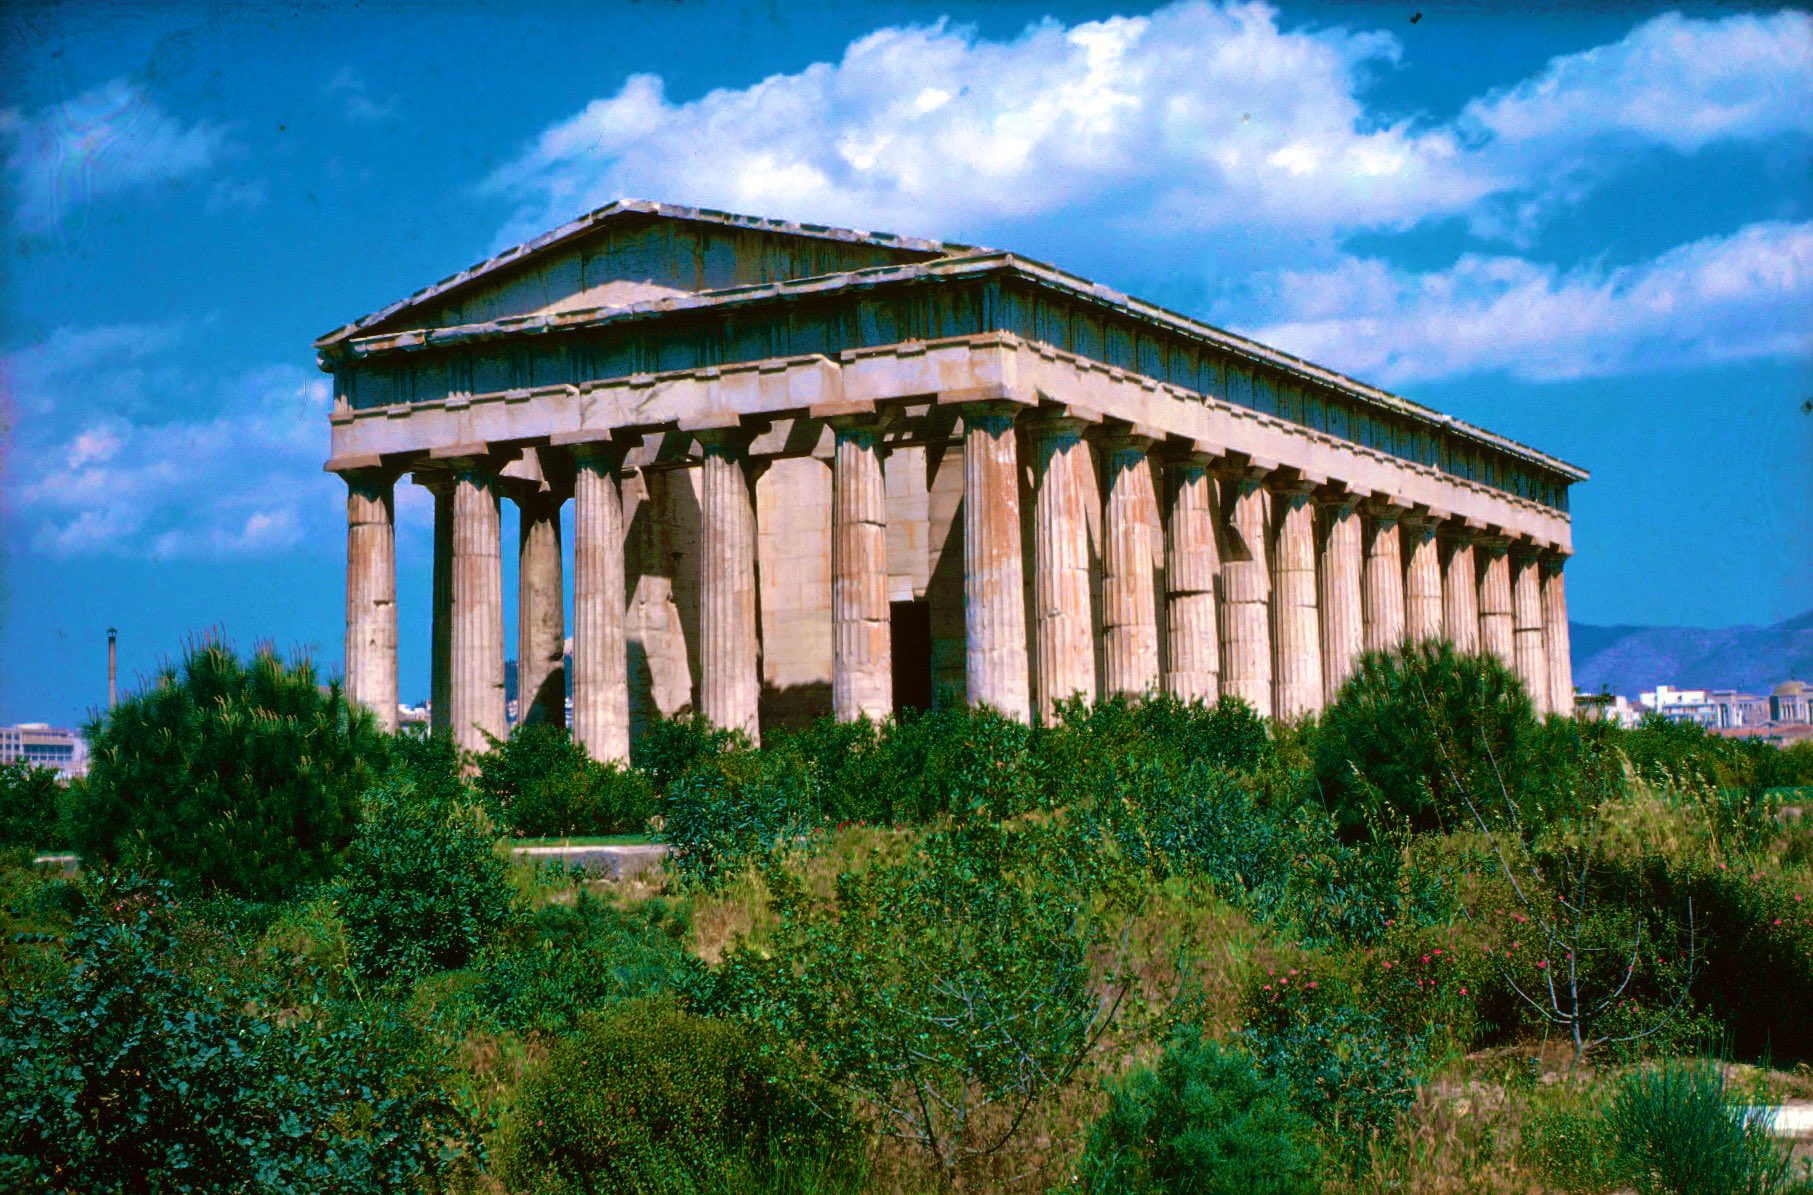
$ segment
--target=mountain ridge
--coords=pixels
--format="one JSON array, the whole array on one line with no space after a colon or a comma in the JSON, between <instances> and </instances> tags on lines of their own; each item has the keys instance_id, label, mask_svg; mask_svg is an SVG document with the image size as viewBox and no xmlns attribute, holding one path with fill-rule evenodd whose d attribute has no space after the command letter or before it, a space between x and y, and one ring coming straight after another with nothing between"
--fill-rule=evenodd
<instances>
[{"instance_id":1,"label":"mountain ridge","mask_svg":"<svg viewBox=\"0 0 1813 1195\"><path fill-rule=\"evenodd\" d=\"M1575 684L1584 693L1607 691L1632 697L1663 683L1685 688L1733 688L1763 696L1786 679L1813 680L1813 609L1769 626L1748 625L1718 628L1569 623Z\"/></svg>"}]
</instances>

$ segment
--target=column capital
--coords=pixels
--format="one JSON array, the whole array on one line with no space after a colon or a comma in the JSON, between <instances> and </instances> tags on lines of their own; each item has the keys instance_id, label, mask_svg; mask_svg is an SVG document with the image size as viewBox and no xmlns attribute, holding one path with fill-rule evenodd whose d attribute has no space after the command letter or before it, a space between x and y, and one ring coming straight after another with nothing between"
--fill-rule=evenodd
<instances>
[{"instance_id":1,"label":"column capital","mask_svg":"<svg viewBox=\"0 0 1813 1195\"><path fill-rule=\"evenodd\" d=\"M857 438L872 436L877 438L899 419L899 411L889 408L876 409L871 405L868 409L842 412L823 416L823 420L837 436Z\"/></svg>"},{"instance_id":2,"label":"column capital","mask_svg":"<svg viewBox=\"0 0 1813 1195\"><path fill-rule=\"evenodd\" d=\"M1247 493L1264 486L1268 478L1280 469L1279 462L1239 453L1229 453L1212 465L1211 470L1219 479L1240 485Z\"/></svg>"},{"instance_id":3,"label":"column capital","mask_svg":"<svg viewBox=\"0 0 1813 1195\"><path fill-rule=\"evenodd\" d=\"M973 420L990 419L1004 419L1013 424L1022 414L1033 409L1029 404L1007 399L983 399L958 403L960 412L966 423Z\"/></svg>"},{"instance_id":4,"label":"column capital","mask_svg":"<svg viewBox=\"0 0 1813 1195\"><path fill-rule=\"evenodd\" d=\"M1266 479L1267 487L1276 493L1312 497L1322 488L1328 484L1329 479L1324 475L1292 466L1281 466L1269 474Z\"/></svg>"},{"instance_id":5,"label":"column capital","mask_svg":"<svg viewBox=\"0 0 1813 1195\"><path fill-rule=\"evenodd\" d=\"M1488 528L1487 532L1474 538L1473 542L1476 549L1494 555L1500 555L1507 554L1512 542L1509 536L1501 533L1495 529Z\"/></svg>"},{"instance_id":6,"label":"column capital","mask_svg":"<svg viewBox=\"0 0 1813 1195\"><path fill-rule=\"evenodd\" d=\"M1395 525L1413 510L1414 504L1396 495L1375 493L1367 498L1361 505L1365 513L1380 522Z\"/></svg>"},{"instance_id":7,"label":"column capital","mask_svg":"<svg viewBox=\"0 0 1813 1195\"><path fill-rule=\"evenodd\" d=\"M1570 554L1559 549L1551 549L1542 553L1539 559L1545 573L1552 575L1558 575L1562 573L1567 563L1571 558Z\"/></svg>"},{"instance_id":8,"label":"column capital","mask_svg":"<svg viewBox=\"0 0 1813 1195\"><path fill-rule=\"evenodd\" d=\"M1548 545L1529 536L1517 536L1510 539L1509 550L1511 555L1521 561L1535 561L1548 553Z\"/></svg>"},{"instance_id":9,"label":"column capital","mask_svg":"<svg viewBox=\"0 0 1813 1195\"><path fill-rule=\"evenodd\" d=\"M1071 431L1080 435L1087 430L1100 424L1102 417L1067 406L1054 404L1040 406L1027 412L1020 420L1022 425L1033 431Z\"/></svg>"},{"instance_id":10,"label":"column capital","mask_svg":"<svg viewBox=\"0 0 1813 1195\"><path fill-rule=\"evenodd\" d=\"M1143 453L1150 451L1154 444L1163 441L1163 434L1143 425L1119 420L1108 420L1100 425L1093 434L1104 447L1112 451L1136 450Z\"/></svg>"},{"instance_id":11,"label":"column capital","mask_svg":"<svg viewBox=\"0 0 1813 1195\"><path fill-rule=\"evenodd\" d=\"M394 462L387 462L381 454L364 454L333 458L324 464L324 471L336 473L350 485L356 482L366 485L394 482L405 470L403 466Z\"/></svg>"},{"instance_id":12,"label":"column capital","mask_svg":"<svg viewBox=\"0 0 1813 1195\"><path fill-rule=\"evenodd\" d=\"M454 476L477 473L497 477L505 466L517 457L520 450L514 447L500 449L484 443L469 443L437 447L430 450L430 460L443 466Z\"/></svg>"},{"instance_id":13,"label":"column capital","mask_svg":"<svg viewBox=\"0 0 1813 1195\"><path fill-rule=\"evenodd\" d=\"M1399 516L1399 521L1403 526L1419 532L1426 531L1433 534L1450 518L1447 512L1435 509L1418 503Z\"/></svg>"},{"instance_id":14,"label":"column capital","mask_svg":"<svg viewBox=\"0 0 1813 1195\"><path fill-rule=\"evenodd\" d=\"M1195 467L1213 471L1226 455L1224 451L1199 440L1172 436L1166 438L1156 448L1154 454L1167 465Z\"/></svg>"},{"instance_id":15,"label":"column capital","mask_svg":"<svg viewBox=\"0 0 1813 1195\"><path fill-rule=\"evenodd\" d=\"M739 421L733 424L716 426L689 427L682 423L682 429L693 437L705 454L729 457L740 457L744 455L760 430L757 426Z\"/></svg>"},{"instance_id":16,"label":"column capital","mask_svg":"<svg viewBox=\"0 0 1813 1195\"><path fill-rule=\"evenodd\" d=\"M1318 505L1326 509L1339 512L1355 511L1370 497L1370 491L1360 487L1355 487L1338 479L1331 479L1317 489L1313 496Z\"/></svg>"}]
</instances>

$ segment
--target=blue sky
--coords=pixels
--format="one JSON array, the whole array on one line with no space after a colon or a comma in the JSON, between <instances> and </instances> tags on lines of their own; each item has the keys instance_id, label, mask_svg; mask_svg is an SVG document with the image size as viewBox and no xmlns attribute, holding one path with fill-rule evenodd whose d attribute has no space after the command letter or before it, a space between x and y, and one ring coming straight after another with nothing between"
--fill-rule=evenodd
<instances>
[{"instance_id":1,"label":"blue sky","mask_svg":"<svg viewBox=\"0 0 1813 1195\"><path fill-rule=\"evenodd\" d=\"M625 195L1009 247L1301 353L1586 466L1595 477L1575 490L1570 599L1579 622L1714 625L1773 622L1813 607L1813 392L1813 19L1785 9L1477 6L1410 19L1413 6L1042 3L642 3L627 4L266 6L13 3L0 18L0 130L7 242L0 311L0 720L75 721L104 697L104 629L119 626L127 685L203 630L310 651L332 672L341 663L344 488L319 470L327 447L326 390L309 345L314 336L588 208ZM399 515L403 694L427 691L428 504L406 489Z\"/></svg>"}]
</instances>

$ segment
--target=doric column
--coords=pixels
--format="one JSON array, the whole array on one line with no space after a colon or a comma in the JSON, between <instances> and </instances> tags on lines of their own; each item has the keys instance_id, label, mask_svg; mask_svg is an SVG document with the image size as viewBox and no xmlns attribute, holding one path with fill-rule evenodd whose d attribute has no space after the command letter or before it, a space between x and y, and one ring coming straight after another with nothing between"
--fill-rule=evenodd
<instances>
[{"instance_id":1,"label":"doric column","mask_svg":"<svg viewBox=\"0 0 1813 1195\"><path fill-rule=\"evenodd\" d=\"M518 723L543 722L565 726L565 647L564 586L560 514L562 497L539 485L519 484L513 492L519 512L518 625Z\"/></svg>"},{"instance_id":2,"label":"doric column","mask_svg":"<svg viewBox=\"0 0 1813 1195\"><path fill-rule=\"evenodd\" d=\"M1570 636L1564 578L1565 557L1551 553L1542 558L1542 596L1545 652L1549 673L1549 696L1552 712L1571 718L1574 712L1574 690L1572 678Z\"/></svg>"},{"instance_id":3,"label":"doric column","mask_svg":"<svg viewBox=\"0 0 1813 1195\"><path fill-rule=\"evenodd\" d=\"M1403 508L1387 502L1374 504L1363 521L1364 562L1363 605L1365 649L1369 652L1387 652L1396 649L1404 639L1405 611L1398 520Z\"/></svg>"},{"instance_id":4,"label":"doric column","mask_svg":"<svg viewBox=\"0 0 1813 1195\"><path fill-rule=\"evenodd\" d=\"M1515 670L1530 694L1538 715L1550 713L1549 690L1549 672L1544 639L1545 628L1539 558L1535 546L1525 541L1516 545L1512 552L1512 567Z\"/></svg>"},{"instance_id":5,"label":"doric column","mask_svg":"<svg viewBox=\"0 0 1813 1195\"><path fill-rule=\"evenodd\" d=\"M453 482L450 474L441 472L418 472L412 475L414 481L430 492L433 500L433 534L432 538L430 730L437 734L450 732L453 520Z\"/></svg>"},{"instance_id":6,"label":"doric column","mask_svg":"<svg viewBox=\"0 0 1813 1195\"><path fill-rule=\"evenodd\" d=\"M832 536L833 711L838 720L849 721L865 716L878 722L893 713L887 544L887 500L880 449L880 424L873 414L832 418L834 433Z\"/></svg>"},{"instance_id":7,"label":"doric column","mask_svg":"<svg viewBox=\"0 0 1813 1195\"><path fill-rule=\"evenodd\" d=\"M1509 564L1507 554L1508 540L1498 536L1487 536L1475 540L1475 553L1479 576L1480 641L1483 651L1495 656L1508 668L1515 668L1512 601Z\"/></svg>"},{"instance_id":8,"label":"doric column","mask_svg":"<svg viewBox=\"0 0 1813 1195\"><path fill-rule=\"evenodd\" d=\"M1149 452L1151 438L1128 431L1116 431L1105 437L1107 491L1104 506L1103 625L1106 689L1109 694L1140 698L1157 690L1160 681L1156 609L1157 571L1161 558L1151 530L1157 523L1157 505Z\"/></svg>"},{"instance_id":9,"label":"doric column","mask_svg":"<svg viewBox=\"0 0 1813 1195\"><path fill-rule=\"evenodd\" d=\"M1407 515L1400 520L1405 571L1405 639L1414 643L1442 639L1444 634L1444 597L1437 536L1438 518L1422 512Z\"/></svg>"},{"instance_id":10,"label":"doric column","mask_svg":"<svg viewBox=\"0 0 1813 1195\"><path fill-rule=\"evenodd\" d=\"M1268 559L1268 505L1262 470L1240 470L1227 478L1222 496L1227 518L1221 566L1222 598L1220 613L1223 692L1249 703L1260 715L1270 717L1273 711L1271 634L1270 625L1271 574Z\"/></svg>"},{"instance_id":11,"label":"doric column","mask_svg":"<svg viewBox=\"0 0 1813 1195\"><path fill-rule=\"evenodd\" d=\"M1314 482L1292 481L1279 484L1272 494L1275 534L1272 554L1272 634L1274 650L1274 712L1280 719L1295 719L1322 708L1324 689L1320 635L1315 524Z\"/></svg>"},{"instance_id":12,"label":"doric column","mask_svg":"<svg viewBox=\"0 0 1813 1195\"><path fill-rule=\"evenodd\" d=\"M759 647L756 621L755 514L745 455L750 436L742 427L697 431L703 452L701 558L700 562L701 714L715 726L745 733L752 742L759 742Z\"/></svg>"},{"instance_id":13,"label":"doric column","mask_svg":"<svg viewBox=\"0 0 1813 1195\"><path fill-rule=\"evenodd\" d=\"M625 535L619 474L622 448L607 441L574 445L574 737L595 760L629 762L629 692L627 668L625 566Z\"/></svg>"},{"instance_id":14,"label":"doric column","mask_svg":"<svg viewBox=\"0 0 1813 1195\"><path fill-rule=\"evenodd\" d=\"M1023 722L1030 719L1030 706L1018 470L1014 422L1018 407L1007 403L964 404L964 569L967 698L971 704L991 706L1002 714Z\"/></svg>"},{"instance_id":15,"label":"doric column","mask_svg":"<svg viewBox=\"0 0 1813 1195\"><path fill-rule=\"evenodd\" d=\"M508 734L505 704L502 582L499 499L496 474L488 462L478 457L454 460L451 576L450 681L449 720L455 743L464 750L481 753L490 748L486 734L502 739Z\"/></svg>"},{"instance_id":16,"label":"doric column","mask_svg":"<svg viewBox=\"0 0 1813 1195\"><path fill-rule=\"evenodd\" d=\"M397 622L394 517L394 473L376 469L360 469L342 474L348 487L347 510L348 522L346 591L345 688L348 699L370 708L386 731L395 731L398 720Z\"/></svg>"},{"instance_id":17,"label":"doric column","mask_svg":"<svg viewBox=\"0 0 1813 1195\"><path fill-rule=\"evenodd\" d=\"M1474 548L1473 532L1462 523L1450 525L1452 529L1445 545L1443 588L1443 622L1446 635L1457 653L1465 655L1477 654L1480 649L1480 630L1477 571Z\"/></svg>"},{"instance_id":18,"label":"doric column","mask_svg":"<svg viewBox=\"0 0 1813 1195\"><path fill-rule=\"evenodd\" d=\"M1181 700L1215 703L1220 697L1220 647L1216 598L1221 564L1216 531L1221 518L1218 485L1210 470L1212 457L1192 451L1169 460L1167 470L1170 500L1165 575L1167 590L1166 617L1167 639L1165 690Z\"/></svg>"},{"instance_id":19,"label":"doric column","mask_svg":"<svg viewBox=\"0 0 1813 1195\"><path fill-rule=\"evenodd\" d=\"M1096 685L1087 509L1092 467L1089 446L1080 438L1085 421L1055 413L1037 415L1031 422L1034 447L1034 572L1037 709L1041 721L1050 724L1057 702L1076 696L1088 704L1096 698Z\"/></svg>"},{"instance_id":20,"label":"doric column","mask_svg":"<svg viewBox=\"0 0 1813 1195\"><path fill-rule=\"evenodd\" d=\"M1352 674L1365 647L1362 587L1363 561L1362 525L1355 494L1344 491L1328 495L1322 506L1320 589L1322 660L1325 704L1333 701L1340 688Z\"/></svg>"}]
</instances>

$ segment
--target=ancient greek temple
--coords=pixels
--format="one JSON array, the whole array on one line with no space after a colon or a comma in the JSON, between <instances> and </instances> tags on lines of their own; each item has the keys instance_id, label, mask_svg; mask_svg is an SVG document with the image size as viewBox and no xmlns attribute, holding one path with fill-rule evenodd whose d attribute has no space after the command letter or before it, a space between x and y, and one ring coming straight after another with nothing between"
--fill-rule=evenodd
<instances>
[{"instance_id":1,"label":"ancient greek temple","mask_svg":"<svg viewBox=\"0 0 1813 1195\"><path fill-rule=\"evenodd\" d=\"M1501 657L1547 712L1573 709L1563 565L1572 551L1567 489L1588 474L1555 458L1326 369L1009 252L635 201L613 203L320 338L319 363L334 378L330 469L348 484L346 688L391 725L398 714L395 487L406 478L433 494L432 719L471 749L506 731L502 499L518 507L516 655L523 717L565 717L564 643L571 634L573 732L597 758L626 758L633 724L688 708L748 734L830 713L849 720L960 699L1039 720L1070 695L1239 696L1267 716L1299 718L1328 702L1365 651L1434 638ZM572 626L567 627L564 537L571 537Z\"/></svg>"}]
</instances>

